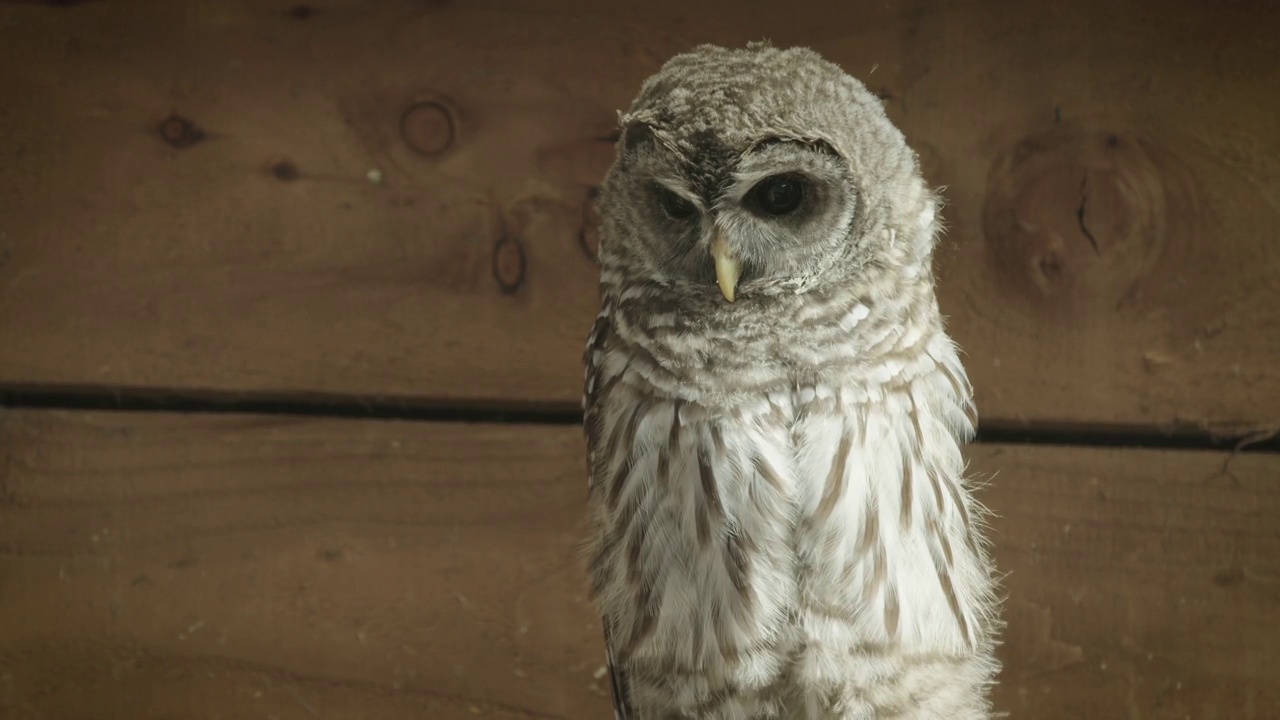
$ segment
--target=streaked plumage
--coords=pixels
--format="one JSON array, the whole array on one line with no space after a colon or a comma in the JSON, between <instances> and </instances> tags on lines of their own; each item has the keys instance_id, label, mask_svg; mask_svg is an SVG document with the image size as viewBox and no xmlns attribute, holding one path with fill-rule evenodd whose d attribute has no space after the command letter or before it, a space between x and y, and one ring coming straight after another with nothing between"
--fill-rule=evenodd
<instances>
[{"instance_id":1,"label":"streaked plumage","mask_svg":"<svg viewBox=\"0 0 1280 720\"><path fill-rule=\"evenodd\" d=\"M811 51L754 44L740 51L704 46L668 61L623 116L619 154L601 194L601 311L587 343L584 406L590 471L588 556L593 595L602 612L618 716L624 720L800 718L987 718L997 620L991 568L981 535L982 513L966 486L961 448L974 430L971 388L936 306L931 265L940 202L921 177L917 160L874 96L852 78ZM774 215L791 195L771 178L788 172L806 189L796 210Z\"/></svg>"}]
</instances>

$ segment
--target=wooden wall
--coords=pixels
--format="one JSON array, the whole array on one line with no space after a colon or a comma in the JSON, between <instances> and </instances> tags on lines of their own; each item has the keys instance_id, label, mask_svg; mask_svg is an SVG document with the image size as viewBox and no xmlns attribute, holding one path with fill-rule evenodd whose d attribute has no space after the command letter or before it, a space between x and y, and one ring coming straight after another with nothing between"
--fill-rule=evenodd
<instances>
[{"instance_id":1,"label":"wooden wall","mask_svg":"<svg viewBox=\"0 0 1280 720\"><path fill-rule=\"evenodd\" d=\"M595 307L591 193L611 159L615 114L668 55L699 42L806 44L826 54L878 91L950 202L938 265L941 300L977 386L984 438L969 454L991 509L1009 620L998 704L1015 718L1280 719L1280 442L1280 272L1280 10L1275 3L1088 0L822 3L349 0L0 2L0 407L0 718L315 718L607 718L600 638L574 554L585 484L576 411L582 345Z\"/></svg>"}]
</instances>

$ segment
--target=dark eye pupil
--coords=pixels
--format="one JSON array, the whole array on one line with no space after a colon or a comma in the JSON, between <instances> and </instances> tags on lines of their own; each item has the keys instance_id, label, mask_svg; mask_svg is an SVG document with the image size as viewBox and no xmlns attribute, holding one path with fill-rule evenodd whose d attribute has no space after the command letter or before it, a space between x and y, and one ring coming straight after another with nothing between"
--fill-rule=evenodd
<instances>
[{"instance_id":1,"label":"dark eye pupil","mask_svg":"<svg viewBox=\"0 0 1280 720\"><path fill-rule=\"evenodd\" d=\"M776 176L762 181L757 187L757 195L759 206L766 212L772 215L784 215L794 211L801 203L804 193L804 186L802 181L797 178L786 176Z\"/></svg>"},{"instance_id":2,"label":"dark eye pupil","mask_svg":"<svg viewBox=\"0 0 1280 720\"><path fill-rule=\"evenodd\" d=\"M663 189L660 191L661 199L661 203L665 213L674 219L686 219L692 216L695 211L694 205L690 201L669 190Z\"/></svg>"}]
</instances>

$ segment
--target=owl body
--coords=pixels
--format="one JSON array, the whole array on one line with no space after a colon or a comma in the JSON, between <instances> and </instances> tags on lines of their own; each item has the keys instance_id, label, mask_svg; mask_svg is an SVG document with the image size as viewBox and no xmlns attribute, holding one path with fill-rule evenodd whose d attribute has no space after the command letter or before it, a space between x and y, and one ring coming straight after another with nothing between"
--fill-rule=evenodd
<instances>
[{"instance_id":1,"label":"owl body","mask_svg":"<svg viewBox=\"0 0 1280 720\"><path fill-rule=\"evenodd\" d=\"M588 552L593 595L602 613L618 716L627 720L799 718L986 718L996 622L990 568L981 536L981 509L968 494L960 448L973 433L972 390L936 307L930 265L939 202L919 175L915 159L865 88L809 51L752 46L743 51L704 47L672 60L644 89L624 121L618 157L602 193L601 311L587 344L584 404L590 471ZM800 184L799 200L778 182Z\"/></svg>"}]
</instances>

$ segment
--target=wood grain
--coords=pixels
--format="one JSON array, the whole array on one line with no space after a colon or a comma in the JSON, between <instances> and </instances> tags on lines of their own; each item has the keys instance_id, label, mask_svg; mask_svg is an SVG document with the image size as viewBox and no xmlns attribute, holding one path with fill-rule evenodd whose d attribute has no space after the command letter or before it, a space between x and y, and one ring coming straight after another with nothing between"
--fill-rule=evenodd
<instances>
[{"instance_id":1,"label":"wood grain","mask_svg":"<svg viewBox=\"0 0 1280 720\"><path fill-rule=\"evenodd\" d=\"M0 423L0 714L15 720L218 718L603 718L607 716L598 625L586 601L574 548L585 489L577 428L324 420L283 417L9 411ZM996 514L993 537L1009 600L1000 706L1020 717L1060 720L1087 718L1263 720L1280 716L1280 493L1277 455L984 446L970 452L976 473L991 483L983 498Z\"/></svg>"},{"instance_id":2,"label":"wood grain","mask_svg":"<svg viewBox=\"0 0 1280 720\"><path fill-rule=\"evenodd\" d=\"M777 3L675 2L604 6L569 0L503 5L389 0L170 2L23 4L0 5L0 83L9 98L0 114L0 382L11 387L94 387L220 393L359 395L425 402L577 406L580 352L596 300L587 199L611 158L615 114L664 58L699 41L739 44L766 35L778 44L811 44L871 84L921 154L931 181L948 187L950 232L939 257L943 307L969 357L986 421L1266 427L1277 422L1280 277L1280 92L1280 9L1273 3L1018 1L867 3L780 12Z\"/></svg>"}]
</instances>

